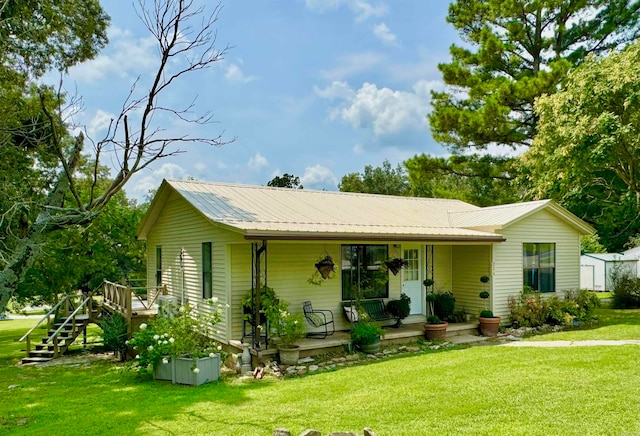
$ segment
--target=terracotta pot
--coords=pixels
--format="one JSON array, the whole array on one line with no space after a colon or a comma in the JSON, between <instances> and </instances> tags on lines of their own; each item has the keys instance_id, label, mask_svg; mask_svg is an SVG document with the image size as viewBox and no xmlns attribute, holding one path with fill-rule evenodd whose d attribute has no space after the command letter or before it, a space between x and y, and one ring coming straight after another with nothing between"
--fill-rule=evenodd
<instances>
[{"instance_id":1,"label":"terracotta pot","mask_svg":"<svg viewBox=\"0 0 640 436\"><path fill-rule=\"evenodd\" d=\"M446 335L446 330L448 326L448 322L444 322L439 324L423 324L424 331L424 335L425 339L432 341L436 340L441 341L445 339Z\"/></svg>"},{"instance_id":2,"label":"terracotta pot","mask_svg":"<svg viewBox=\"0 0 640 436\"><path fill-rule=\"evenodd\" d=\"M492 318L479 317L479 328L481 335L485 336L492 337L496 336L498 332L501 319L500 317L490 317Z\"/></svg>"}]
</instances>

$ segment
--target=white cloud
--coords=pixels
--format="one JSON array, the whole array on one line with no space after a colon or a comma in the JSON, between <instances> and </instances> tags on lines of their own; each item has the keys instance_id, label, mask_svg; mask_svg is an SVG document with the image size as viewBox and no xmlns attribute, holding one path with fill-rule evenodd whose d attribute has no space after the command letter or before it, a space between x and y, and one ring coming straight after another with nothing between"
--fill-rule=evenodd
<instances>
[{"instance_id":1,"label":"white cloud","mask_svg":"<svg viewBox=\"0 0 640 436\"><path fill-rule=\"evenodd\" d=\"M328 70L324 70L320 73L322 77L328 80L342 80L346 77L374 68L385 60L385 56L383 54L372 52L365 52L342 57L341 56L339 64L337 67Z\"/></svg>"},{"instance_id":2,"label":"white cloud","mask_svg":"<svg viewBox=\"0 0 640 436\"><path fill-rule=\"evenodd\" d=\"M392 134L407 130L425 130L428 124L426 116L430 110L430 90L440 86L440 82L419 81L412 87L412 92L393 90L389 88L379 88L373 83L364 83L360 89L350 95L346 92L342 91L344 103L331 109L330 119L339 119L355 128L361 128L372 129L376 136ZM330 91L325 90L324 95L329 96L333 95ZM332 84L328 89L335 85Z\"/></svg>"},{"instance_id":3,"label":"white cloud","mask_svg":"<svg viewBox=\"0 0 640 436\"><path fill-rule=\"evenodd\" d=\"M330 185L335 187L337 184L337 180L329 168L322 166L318 164L314 166L305 168L305 171L303 175L300 179L301 184L306 187L309 186L311 187L319 185L324 186Z\"/></svg>"},{"instance_id":4,"label":"white cloud","mask_svg":"<svg viewBox=\"0 0 640 436\"><path fill-rule=\"evenodd\" d=\"M362 144L358 143L353 148L353 153L356 154L362 154L365 152L365 148Z\"/></svg>"},{"instance_id":5,"label":"white cloud","mask_svg":"<svg viewBox=\"0 0 640 436\"><path fill-rule=\"evenodd\" d=\"M392 45L396 44L397 36L387 27L385 23L380 23L374 27L373 31L374 35L380 39L383 43L387 44Z\"/></svg>"},{"instance_id":6,"label":"white cloud","mask_svg":"<svg viewBox=\"0 0 640 436\"><path fill-rule=\"evenodd\" d=\"M359 22L365 21L372 17L380 17L386 14L387 8L384 3L379 2L375 5L368 1L362 0L305 0L307 7L311 10L318 13L323 13L329 10L337 9L344 5L345 5L354 13L356 21Z\"/></svg>"},{"instance_id":7,"label":"white cloud","mask_svg":"<svg viewBox=\"0 0 640 436\"><path fill-rule=\"evenodd\" d=\"M349 86L347 82L339 81L335 81L324 89L314 87L315 94L323 98L332 100L336 99L340 99L347 100L352 98L356 94Z\"/></svg>"},{"instance_id":8,"label":"white cloud","mask_svg":"<svg viewBox=\"0 0 640 436\"><path fill-rule=\"evenodd\" d=\"M110 40L109 46L94 59L80 64L71 68L68 76L73 80L80 82L95 82L110 76L127 77L132 73L136 75L150 71L156 65L157 57L156 41L153 37L133 38L130 32L114 27L110 27L108 33Z\"/></svg>"},{"instance_id":9,"label":"white cloud","mask_svg":"<svg viewBox=\"0 0 640 436\"><path fill-rule=\"evenodd\" d=\"M176 164L170 163L165 163L158 168L150 173L145 172L143 176L142 172L134 175L127 185L126 189L129 198L143 199L151 190L155 190L160 186L162 179L182 179L187 176L187 172L183 168Z\"/></svg>"},{"instance_id":10,"label":"white cloud","mask_svg":"<svg viewBox=\"0 0 640 436\"><path fill-rule=\"evenodd\" d=\"M256 76L249 76L245 75L239 66L235 64L230 64L227 68L225 75L225 78L230 81L234 82L247 83L252 81L256 79Z\"/></svg>"},{"instance_id":11,"label":"white cloud","mask_svg":"<svg viewBox=\"0 0 640 436\"><path fill-rule=\"evenodd\" d=\"M108 128L111 122L111 120L115 118L115 116L100 109L99 108L93 118L89 122L87 128L87 132L90 138L97 140L98 138L98 133L102 132Z\"/></svg>"},{"instance_id":12,"label":"white cloud","mask_svg":"<svg viewBox=\"0 0 640 436\"><path fill-rule=\"evenodd\" d=\"M247 164L247 165L250 169L257 170L268 165L268 160L259 153L256 153L255 157L250 158Z\"/></svg>"}]
</instances>

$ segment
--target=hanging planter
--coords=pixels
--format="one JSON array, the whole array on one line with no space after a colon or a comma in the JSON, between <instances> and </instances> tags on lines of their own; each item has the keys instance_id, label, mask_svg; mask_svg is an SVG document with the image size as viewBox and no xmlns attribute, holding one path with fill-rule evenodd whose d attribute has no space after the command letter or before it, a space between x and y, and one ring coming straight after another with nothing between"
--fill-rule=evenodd
<instances>
[{"instance_id":1,"label":"hanging planter","mask_svg":"<svg viewBox=\"0 0 640 436\"><path fill-rule=\"evenodd\" d=\"M335 272L335 264L330 256L328 255L315 264L315 266L324 280L330 277L331 273Z\"/></svg>"},{"instance_id":2,"label":"hanging planter","mask_svg":"<svg viewBox=\"0 0 640 436\"><path fill-rule=\"evenodd\" d=\"M386 260L385 263L386 267L395 275L403 268L409 267L408 266L408 261L404 259L400 258L394 258L392 259Z\"/></svg>"}]
</instances>

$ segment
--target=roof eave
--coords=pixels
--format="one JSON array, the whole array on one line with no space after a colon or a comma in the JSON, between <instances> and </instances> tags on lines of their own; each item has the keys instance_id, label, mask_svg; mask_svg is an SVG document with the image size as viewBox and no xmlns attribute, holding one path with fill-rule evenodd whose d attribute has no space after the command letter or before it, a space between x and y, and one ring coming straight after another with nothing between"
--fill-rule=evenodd
<instances>
[{"instance_id":1,"label":"roof eave","mask_svg":"<svg viewBox=\"0 0 640 436\"><path fill-rule=\"evenodd\" d=\"M285 232L279 231L275 232L263 231L248 231L244 237L247 240L303 240L316 241L320 240L329 241L351 240L368 241L404 241L427 242L431 241L436 242L486 242L484 243L504 242L506 239L500 235L466 235L462 236L450 235L438 235L392 234L350 233L332 233L310 232Z\"/></svg>"}]
</instances>

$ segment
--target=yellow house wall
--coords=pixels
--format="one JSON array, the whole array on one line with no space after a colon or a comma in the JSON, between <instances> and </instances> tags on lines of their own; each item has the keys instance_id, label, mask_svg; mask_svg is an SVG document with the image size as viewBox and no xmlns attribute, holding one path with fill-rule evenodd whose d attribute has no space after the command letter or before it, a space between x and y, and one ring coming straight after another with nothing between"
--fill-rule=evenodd
<instances>
[{"instance_id":1,"label":"yellow house wall","mask_svg":"<svg viewBox=\"0 0 640 436\"><path fill-rule=\"evenodd\" d=\"M561 295L563 291L579 289L580 273L580 237L579 232L546 210L542 210L509 226L501 232L506 239L504 243L494 245L493 252L493 264L491 301L494 314L503 317L503 321L508 321L507 299L511 295L517 296L523 288L523 243L555 243L556 257L556 293L544 293L543 296Z\"/></svg>"},{"instance_id":2,"label":"yellow house wall","mask_svg":"<svg viewBox=\"0 0 640 436\"><path fill-rule=\"evenodd\" d=\"M453 256L453 283L452 290L456 299L455 306L457 310L464 310L475 318L484 308L484 301L478 297L481 290L489 290L489 284L485 285L480 282L480 277L484 275L491 276L491 246L487 245L478 245L476 246L452 246Z\"/></svg>"},{"instance_id":3,"label":"yellow house wall","mask_svg":"<svg viewBox=\"0 0 640 436\"><path fill-rule=\"evenodd\" d=\"M225 342L230 328L230 311L225 305L230 302L231 291L228 283L229 265L228 244L244 242L243 238L238 234L214 225L178 195L174 193L167 202L147 238L147 281L150 286L155 286L156 260L156 246L162 247L162 281L167 287L170 294L175 296L180 303L183 297L198 310L205 310L205 305L200 304L202 300L202 242L212 242L212 293L224 307L222 321L214 328L219 332L215 338ZM184 275L180 267L180 250L184 249Z\"/></svg>"}]
</instances>

